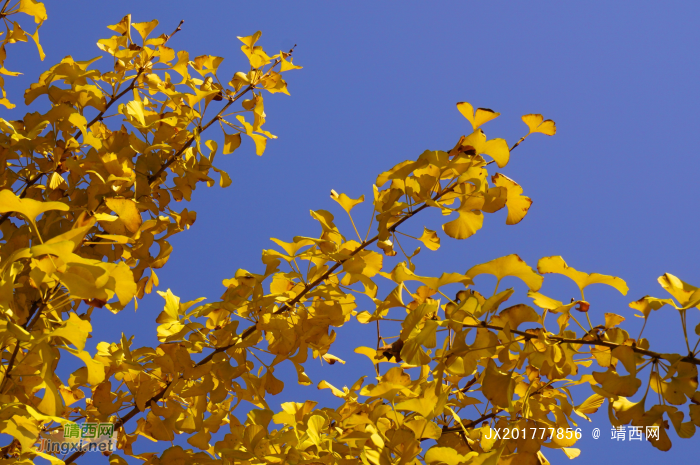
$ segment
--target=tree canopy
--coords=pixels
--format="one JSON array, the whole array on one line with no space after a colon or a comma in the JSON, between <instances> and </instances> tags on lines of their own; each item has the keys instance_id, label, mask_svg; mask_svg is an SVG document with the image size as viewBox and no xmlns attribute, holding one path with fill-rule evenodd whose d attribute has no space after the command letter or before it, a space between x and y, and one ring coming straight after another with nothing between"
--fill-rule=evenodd
<instances>
[{"instance_id":1,"label":"tree canopy","mask_svg":"<svg viewBox=\"0 0 700 465\"><path fill-rule=\"evenodd\" d=\"M331 191L336 211L311 211L318 235L274 239L276 248L262 251L262 263L224 280L225 291L217 302L181 301L173 290L159 290L157 271L169 263L172 237L188 230L197 214L184 207L198 187L229 186L232 178L215 164L215 157L236 152L244 136L252 138L257 156L275 136L265 129L264 95L288 92L285 73L295 69L292 50L268 55L259 44L260 32L238 39L251 67L226 78L217 75L223 58L172 49L170 39L181 30L182 22L167 33L156 32L158 21L134 22L130 14L109 27L111 36L98 41L101 57L80 61L68 56L47 70L24 92L25 105L42 98L48 109L13 120L0 119L0 232L0 341L2 351L0 426L2 463L28 463L39 458L55 463L87 462L82 450L63 456L36 446L41 438L85 422L113 423L119 447L103 461L122 465L130 455L148 464L170 463L479 464L544 464L554 448L574 459L581 423L600 408L607 408L612 426L659 427L658 439L649 442L661 451L671 448L671 436L691 438L700 422L696 343L685 313L700 305L700 289L668 273L658 278L665 298L646 296L629 304L646 321L663 306L679 313L683 338L677 354L659 353L643 337L628 334L622 315L598 311L604 306L586 300L585 288L602 283L626 295L628 285L618 277L578 271L556 255L528 265L515 253L438 276L424 276L413 259L419 253L438 253L442 239L465 240L483 228L486 215L506 210L506 225L517 225L527 214L532 201L506 172L512 151L528 143L530 136L555 136L556 123L536 113L522 116L524 135L511 146L502 138L489 139L481 128L500 114L462 101L456 107L471 127L449 150L427 150L379 174L370 191L358 198ZM164 309L151 324L161 344L142 347L127 331L119 341L102 341L89 351L93 314L121 311L155 291L164 298ZM376 347L356 347L355 352L367 357L367 374L348 387L308 377L305 367L315 358L331 365L345 362L332 353L341 327L356 322L376 333ZM44 5L34 0L4 3L2 17L24 14L34 17L37 32L28 35L14 20L2 44L3 54L15 42L33 39L43 55L37 31L47 16ZM268 400L293 383L327 389L338 399L337 407L290 400L279 407ZM568 303L540 293L544 278L553 273L572 279L581 294ZM402 225L419 221L430 208L444 216L441 234L424 226L421 236L408 235ZM165 444L164 451L135 453L133 443L148 440ZM365 201L374 208L370 219L362 224L351 210ZM294 367L296 379L281 379L274 374L279 365ZM479 287L481 274L496 277L495 290ZM72 356L82 365L70 374L61 371ZM340 230L336 215L348 215L352 229ZM499 438L495 430L526 431L517 437ZM518 297L511 285L518 279L528 292ZM223 147L216 143L213 125L223 131ZM244 404L255 407L244 416L238 413ZM2 105L15 105L3 94Z\"/></svg>"}]
</instances>

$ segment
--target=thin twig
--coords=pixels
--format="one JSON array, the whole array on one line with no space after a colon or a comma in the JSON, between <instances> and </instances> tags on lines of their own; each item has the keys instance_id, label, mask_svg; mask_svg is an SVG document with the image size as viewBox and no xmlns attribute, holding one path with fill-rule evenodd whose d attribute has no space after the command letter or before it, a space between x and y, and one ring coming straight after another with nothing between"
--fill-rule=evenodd
<instances>
[{"instance_id":1,"label":"thin twig","mask_svg":"<svg viewBox=\"0 0 700 465\"><path fill-rule=\"evenodd\" d=\"M626 344L619 344L598 339L575 339L547 335L545 336L550 342L601 346L613 349L624 346ZM661 360L674 361L670 358L668 358L669 354L663 354L639 348L634 346L628 346L636 353L647 356L657 360ZM463 324L464 327L475 328L486 328L498 331L504 330L503 327L482 323L484 324ZM510 332L516 334L523 336L526 340L533 339L537 339L538 335L518 330L510 329ZM700 365L700 360L690 355L680 358L680 360L696 365Z\"/></svg>"},{"instance_id":2,"label":"thin twig","mask_svg":"<svg viewBox=\"0 0 700 465\"><path fill-rule=\"evenodd\" d=\"M114 97L110 98L110 101L106 105L104 109L87 124L86 130L98 121L102 119L107 110L117 101L128 92L134 89L139 78L143 73L147 67L147 65L140 68L138 72L127 88ZM164 45L179 31L184 23L182 19L176 29L168 36L163 44ZM73 137L76 139L83 133L79 129ZM153 57L148 59L147 64L151 61Z\"/></svg>"},{"instance_id":3,"label":"thin twig","mask_svg":"<svg viewBox=\"0 0 700 465\"><path fill-rule=\"evenodd\" d=\"M20 348L20 342L18 339L16 342L15 348L9 360L7 368L5 370L2 383L0 385L0 394L4 390L7 380L9 379L10 373L13 367L15 360Z\"/></svg>"},{"instance_id":4,"label":"thin twig","mask_svg":"<svg viewBox=\"0 0 700 465\"><path fill-rule=\"evenodd\" d=\"M32 327L34 323L32 320L35 315L36 314L40 313L40 312L36 313L37 311L39 308L39 304L41 303L41 299L38 299L33 302L31 307L29 311L29 314L25 323L22 325L25 330Z\"/></svg>"},{"instance_id":5,"label":"thin twig","mask_svg":"<svg viewBox=\"0 0 700 465\"><path fill-rule=\"evenodd\" d=\"M196 135L192 135L185 145L167 159L167 161L154 173L147 177L148 183L151 184L156 179L173 163L190 147L195 140ZM212 124L220 119L222 114L237 100L253 88L251 84L242 92L235 97L229 100L216 115L204 126L200 129L198 134L200 134L210 127Z\"/></svg>"},{"instance_id":6,"label":"thin twig","mask_svg":"<svg viewBox=\"0 0 700 465\"><path fill-rule=\"evenodd\" d=\"M484 421L488 420L497 416L497 415L503 411L499 409L491 413L486 414L479 418L473 421L466 423L462 423L462 425L457 427L451 427L443 428L442 431L444 433L451 432L455 432L462 431L462 428L466 429L473 428L478 425ZM422 441L428 438L422 438L421 441Z\"/></svg>"}]
</instances>

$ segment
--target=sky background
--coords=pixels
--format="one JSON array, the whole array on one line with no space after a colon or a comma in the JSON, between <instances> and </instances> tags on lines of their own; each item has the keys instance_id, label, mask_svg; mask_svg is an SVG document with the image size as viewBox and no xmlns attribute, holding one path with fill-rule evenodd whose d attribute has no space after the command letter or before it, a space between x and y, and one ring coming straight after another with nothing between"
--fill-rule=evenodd
<instances>
[{"instance_id":1,"label":"sky background","mask_svg":"<svg viewBox=\"0 0 700 465\"><path fill-rule=\"evenodd\" d=\"M318 224L309 217L309 209L330 209L346 232L349 224L328 194L332 188L351 197L369 196L377 174L428 149L447 150L472 129L454 105L461 100L502 113L483 128L490 138L504 137L511 145L527 131L519 116L537 112L557 122L557 136L534 135L515 151L503 173L517 181L534 202L527 217L517 226L505 226L505 212L486 216L484 228L466 242L449 239L440 231L443 246L436 252L423 251L417 259L417 274L434 276L444 271L465 271L473 265L515 252L534 267L541 256L560 255L577 270L622 276L631 288L626 297L605 286L593 287L587 295L594 323L607 311L624 315L633 336L642 327L626 304L648 294L667 297L655 279L666 271L699 286L697 231L700 163L697 154L700 97L698 56L700 4L693 2L542 2L229 2L130 1L110 2L47 0L49 19L39 31L47 58L42 64L31 44L10 47L5 67L25 73L22 77L5 79L10 100L20 104L22 91L44 70L69 54L81 60L100 55L94 42L112 34L105 26L132 12L134 21L160 20L159 33L170 33L182 18L187 21L169 46L190 51L190 57L205 54L227 57L219 72L226 79L248 66L236 37L263 31L260 44L271 54L297 45L293 60L305 69L286 74L291 95L266 95L267 129L280 138L269 143L264 157L256 157L248 140L235 154L217 157L218 167L229 171L234 183L228 188L197 189L191 203L170 206L198 211L196 225L173 240L174 251L167 266L158 272L161 286L188 300L203 296L215 301L225 290L220 281L232 277L238 267L261 273L260 252L273 246L270 236L289 241L293 236L318 234ZM699 437L681 441L672 431L673 448L665 455L647 444L612 441L605 406L590 423L580 422L583 433L577 464L647 463L693 460ZM119 340L121 332L136 336L136 346L155 344L155 318L162 308L162 299L154 294L138 307L94 321L94 342ZM340 387L373 370L367 359L351 352L356 342L374 345L374 329L352 324L341 332L333 353L348 361L347 365L319 366L307 371L315 383L324 378ZM682 334L676 310L665 308L654 314L646 334L657 351L683 351ZM274 410L284 401L314 399L331 403L328 393L289 384L284 393L269 401ZM549 275L541 292L564 301L576 295L573 282ZM411 220L407 232L439 228L439 214ZM367 229L370 210L359 208L355 219L361 232ZM560 451L544 451L553 464L568 461ZM20 106L13 111L0 109L0 118L21 118ZM492 289L492 281L477 279L477 288ZM589 437L594 426L604 431L596 442ZM219 132L206 135L221 141ZM691 328L699 321L694 310Z\"/></svg>"}]
</instances>

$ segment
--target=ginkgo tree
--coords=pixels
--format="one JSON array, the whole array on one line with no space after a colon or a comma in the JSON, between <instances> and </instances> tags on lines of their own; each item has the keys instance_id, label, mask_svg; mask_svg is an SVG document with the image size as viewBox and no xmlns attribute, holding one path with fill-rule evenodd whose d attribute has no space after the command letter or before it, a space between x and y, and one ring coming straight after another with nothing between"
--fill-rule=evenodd
<instances>
[{"instance_id":1,"label":"ginkgo tree","mask_svg":"<svg viewBox=\"0 0 700 465\"><path fill-rule=\"evenodd\" d=\"M183 207L198 186L230 185L229 175L215 166L215 156L235 152L244 136L252 138L258 156L274 136L264 128L264 93L288 93L283 74L296 68L291 51L268 55L259 44L260 32L239 39L251 67L224 79L217 74L222 58L169 48L182 23L168 33L156 33L158 21L133 22L130 14L110 27L111 36L96 43L106 60L63 58L25 91L25 105L42 98L50 109L13 120L0 119L0 232L0 342L2 353L0 376L0 461L9 464L45 459L53 463L127 463L129 455L145 463L270 464L545 464L552 448L576 458L579 425L606 403L611 425L659 426L659 436L649 443L664 452L671 447L670 434L689 439L700 424L697 345L687 325L686 313L700 304L700 290L667 273L658 279L667 298L644 297L629 304L646 321L663 305L679 311L684 343L675 354L655 352L642 335L632 336L624 328L622 315L596 312L584 293L589 285L608 285L625 295L629 289L621 278L572 269L560 256L545 257L530 266L514 254L436 277L422 276L412 259L424 249L437 254L443 236L463 241L482 229L485 215L506 209L508 226L524 219L532 202L504 172L512 150L534 134L555 135L555 123L536 114L522 116L528 132L511 147L501 138L488 139L481 127L500 114L462 102L456 107L472 127L449 151L426 151L379 174L366 199L330 192L339 214L348 215L353 229L341 232L331 211L311 211L319 236L275 239L276 248L262 251L262 265L252 272L241 269L225 282L221 300L182 302L171 290L158 290L165 303L153 326L161 345L143 348L127 333L118 341L100 341L93 352L87 344L93 314L120 311L158 288L157 271L166 265L173 249L168 239L192 226L197 214ZM351 322L364 325L377 334L377 347L357 347L354 351L367 357L367 374L348 387L308 377L305 366L313 359L345 363L330 352L341 336L335 330ZM64 457L38 447L40 436L89 421L114 423L119 447L106 458L77 451ZM9 28L1 49L31 36L10 16L28 13L39 26L47 17L44 5L34 0L6 1L0 12ZM278 407L267 399L294 383L327 389L340 400L337 408L292 399ZM565 303L539 292L548 274L566 275L580 290L580 298ZM420 237L408 235L403 224L419 222L423 211L433 208L444 216L443 234L424 227ZM354 206L366 201L374 208L366 224L352 216ZM483 274L496 277L495 290L478 290L473 282ZM513 306L515 290L502 286L520 279L529 291ZM135 442L163 442L160 452L134 452ZM277 379L274 371L282 364L295 367L296 379ZM80 368L64 376L65 358L79 360ZM498 437L494 430L528 431L517 438ZM215 142L213 125L223 131L223 148ZM246 415L239 413L245 404L254 406Z\"/></svg>"}]
</instances>

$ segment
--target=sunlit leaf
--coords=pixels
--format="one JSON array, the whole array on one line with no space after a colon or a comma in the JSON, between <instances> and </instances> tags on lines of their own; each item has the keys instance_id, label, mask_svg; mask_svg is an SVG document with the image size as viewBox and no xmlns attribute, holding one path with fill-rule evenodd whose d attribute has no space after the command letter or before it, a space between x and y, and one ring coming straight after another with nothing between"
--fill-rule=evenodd
<instances>
[{"instance_id":1,"label":"sunlit leaf","mask_svg":"<svg viewBox=\"0 0 700 465\"><path fill-rule=\"evenodd\" d=\"M465 273L467 277L472 278L481 274L490 274L495 276L499 281L508 276L513 276L522 280L531 290L535 291L539 290L544 279L539 275L521 259L518 255L513 254L507 256L501 257L483 264L474 266Z\"/></svg>"}]
</instances>

